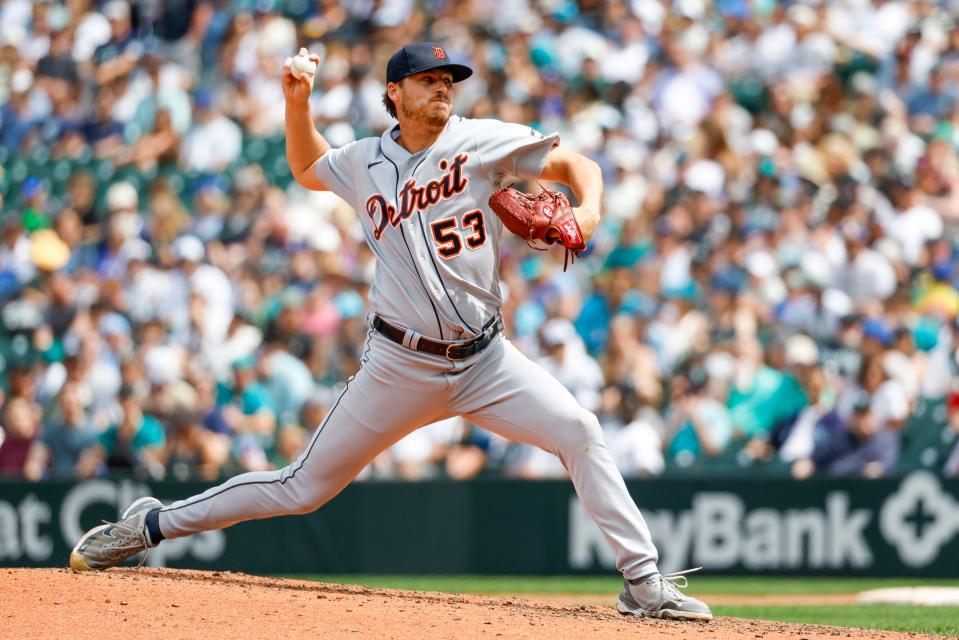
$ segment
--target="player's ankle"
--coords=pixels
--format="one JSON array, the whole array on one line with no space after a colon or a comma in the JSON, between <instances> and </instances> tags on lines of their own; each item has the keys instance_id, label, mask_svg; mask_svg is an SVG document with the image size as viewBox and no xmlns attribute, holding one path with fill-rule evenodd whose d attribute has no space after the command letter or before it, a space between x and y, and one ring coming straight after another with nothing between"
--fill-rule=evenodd
<instances>
[{"instance_id":1,"label":"player's ankle","mask_svg":"<svg viewBox=\"0 0 959 640\"><path fill-rule=\"evenodd\" d=\"M155 509L147 513L145 520L145 526L148 542L150 547L156 547L165 537L160 529L159 522L160 509Z\"/></svg>"}]
</instances>

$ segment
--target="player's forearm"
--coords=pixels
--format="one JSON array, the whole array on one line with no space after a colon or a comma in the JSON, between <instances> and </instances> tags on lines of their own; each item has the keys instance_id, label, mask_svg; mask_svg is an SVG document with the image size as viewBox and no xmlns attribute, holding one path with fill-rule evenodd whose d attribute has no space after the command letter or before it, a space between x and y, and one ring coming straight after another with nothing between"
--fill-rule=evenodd
<instances>
[{"instance_id":1,"label":"player's forearm","mask_svg":"<svg viewBox=\"0 0 959 640\"><path fill-rule=\"evenodd\" d=\"M568 185L574 193L579 203L576 213L577 220L585 240L589 240L599 223L603 193L603 182L601 170L598 164L588 158L577 154L570 161L568 171Z\"/></svg>"},{"instance_id":2,"label":"player's forearm","mask_svg":"<svg viewBox=\"0 0 959 640\"><path fill-rule=\"evenodd\" d=\"M285 119L286 133L286 147L287 159L293 176L299 179L331 146L316 129L312 121L308 102L296 102L288 100L286 104L286 115Z\"/></svg>"},{"instance_id":3,"label":"player's forearm","mask_svg":"<svg viewBox=\"0 0 959 640\"><path fill-rule=\"evenodd\" d=\"M599 222L603 195L603 182L601 170L595 162L580 154L567 150L562 147L556 147L549 154L541 177L546 180L559 182L570 187L579 203L575 211L577 221L585 240L589 240Z\"/></svg>"}]
</instances>

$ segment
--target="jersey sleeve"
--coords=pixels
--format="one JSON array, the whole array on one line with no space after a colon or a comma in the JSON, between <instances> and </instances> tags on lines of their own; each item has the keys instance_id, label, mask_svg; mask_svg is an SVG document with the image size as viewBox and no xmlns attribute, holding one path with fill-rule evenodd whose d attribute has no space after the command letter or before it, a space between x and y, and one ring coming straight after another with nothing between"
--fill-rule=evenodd
<instances>
[{"instance_id":1,"label":"jersey sleeve","mask_svg":"<svg viewBox=\"0 0 959 640\"><path fill-rule=\"evenodd\" d=\"M364 161L361 146L356 141L342 147L329 149L319 160L315 166L317 176L328 189L340 197L352 206L356 207L356 184L355 177L358 173L358 165ZM365 165L362 169L366 169Z\"/></svg>"},{"instance_id":2,"label":"jersey sleeve","mask_svg":"<svg viewBox=\"0 0 959 640\"><path fill-rule=\"evenodd\" d=\"M559 134L545 135L525 125L490 120L478 122L475 139L480 161L495 182L505 175L511 175L526 179L535 179L542 173L547 155L551 149L559 144Z\"/></svg>"}]
</instances>

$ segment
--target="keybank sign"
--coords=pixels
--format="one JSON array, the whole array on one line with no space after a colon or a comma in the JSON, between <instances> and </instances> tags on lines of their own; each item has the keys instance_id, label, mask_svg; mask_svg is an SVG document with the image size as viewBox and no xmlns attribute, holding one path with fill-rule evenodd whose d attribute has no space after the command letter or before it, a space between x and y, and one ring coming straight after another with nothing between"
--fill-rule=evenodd
<instances>
[{"instance_id":1,"label":"keybank sign","mask_svg":"<svg viewBox=\"0 0 959 640\"><path fill-rule=\"evenodd\" d=\"M311 515L267 519L166 542L150 552L147 564L268 574L289 573L416 573L560 575L578 572L611 575L616 563L609 544L581 507L568 481L356 482L323 508ZM629 481L627 486L646 517L661 556L660 568L667 572L701 565L717 573L959 577L959 479L945 479L923 472L900 478L792 481L786 478L664 478ZM209 483L141 483L130 480L95 480L78 483L56 482L33 483L0 481L0 567L65 566L69 551L84 530L104 520L115 520L121 509L141 495L155 495L166 503L209 489Z\"/></svg>"},{"instance_id":2,"label":"keybank sign","mask_svg":"<svg viewBox=\"0 0 959 640\"><path fill-rule=\"evenodd\" d=\"M887 554L895 553L903 570L921 570L936 561L943 549L959 534L959 502L934 475L920 471L904 478L894 490L883 495L862 496L868 484L856 483L856 491L831 488L825 492L816 490L816 486L789 482L783 495L763 491L762 485L746 491L697 491L687 495L689 509L655 508L642 510L659 550L661 571L672 571L694 566L715 570L764 571L819 571L856 569L868 572L878 560L888 566ZM588 517L575 497L569 503L569 562L572 569L615 568L615 556L595 524Z\"/></svg>"}]
</instances>

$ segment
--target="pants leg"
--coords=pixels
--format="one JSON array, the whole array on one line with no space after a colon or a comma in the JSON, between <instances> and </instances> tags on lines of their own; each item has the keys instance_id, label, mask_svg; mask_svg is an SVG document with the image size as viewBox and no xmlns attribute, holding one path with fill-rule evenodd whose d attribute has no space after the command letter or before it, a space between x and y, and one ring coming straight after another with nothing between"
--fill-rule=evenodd
<instances>
[{"instance_id":1,"label":"pants leg","mask_svg":"<svg viewBox=\"0 0 959 640\"><path fill-rule=\"evenodd\" d=\"M308 513L317 509L335 496L371 461L382 451L418 427L436 420L445 410L446 383L441 370L433 370L381 336L374 334L368 341L369 348L360 369L350 380L300 457L288 466L276 471L240 474L201 494L172 504L160 511L159 528L166 538L175 538L209 530L225 528L240 522L283 515Z\"/></svg>"},{"instance_id":2,"label":"pants leg","mask_svg":"<svg viewBox=\"0 0 959 640\"><path fill-rule=\"evenodd\" d=\"M593 414L580 406L569 392L554 378L520 352L505 338L491 345L481 359L459 376L450 407L479 426L514 440L534 445L558 456L568 471L585 510L596 522L615 552L618 568L628 580L657 572L658 555L646 523L627 490L625 484L608 451L597 419Z\"/></svg>"}]
</instances>

